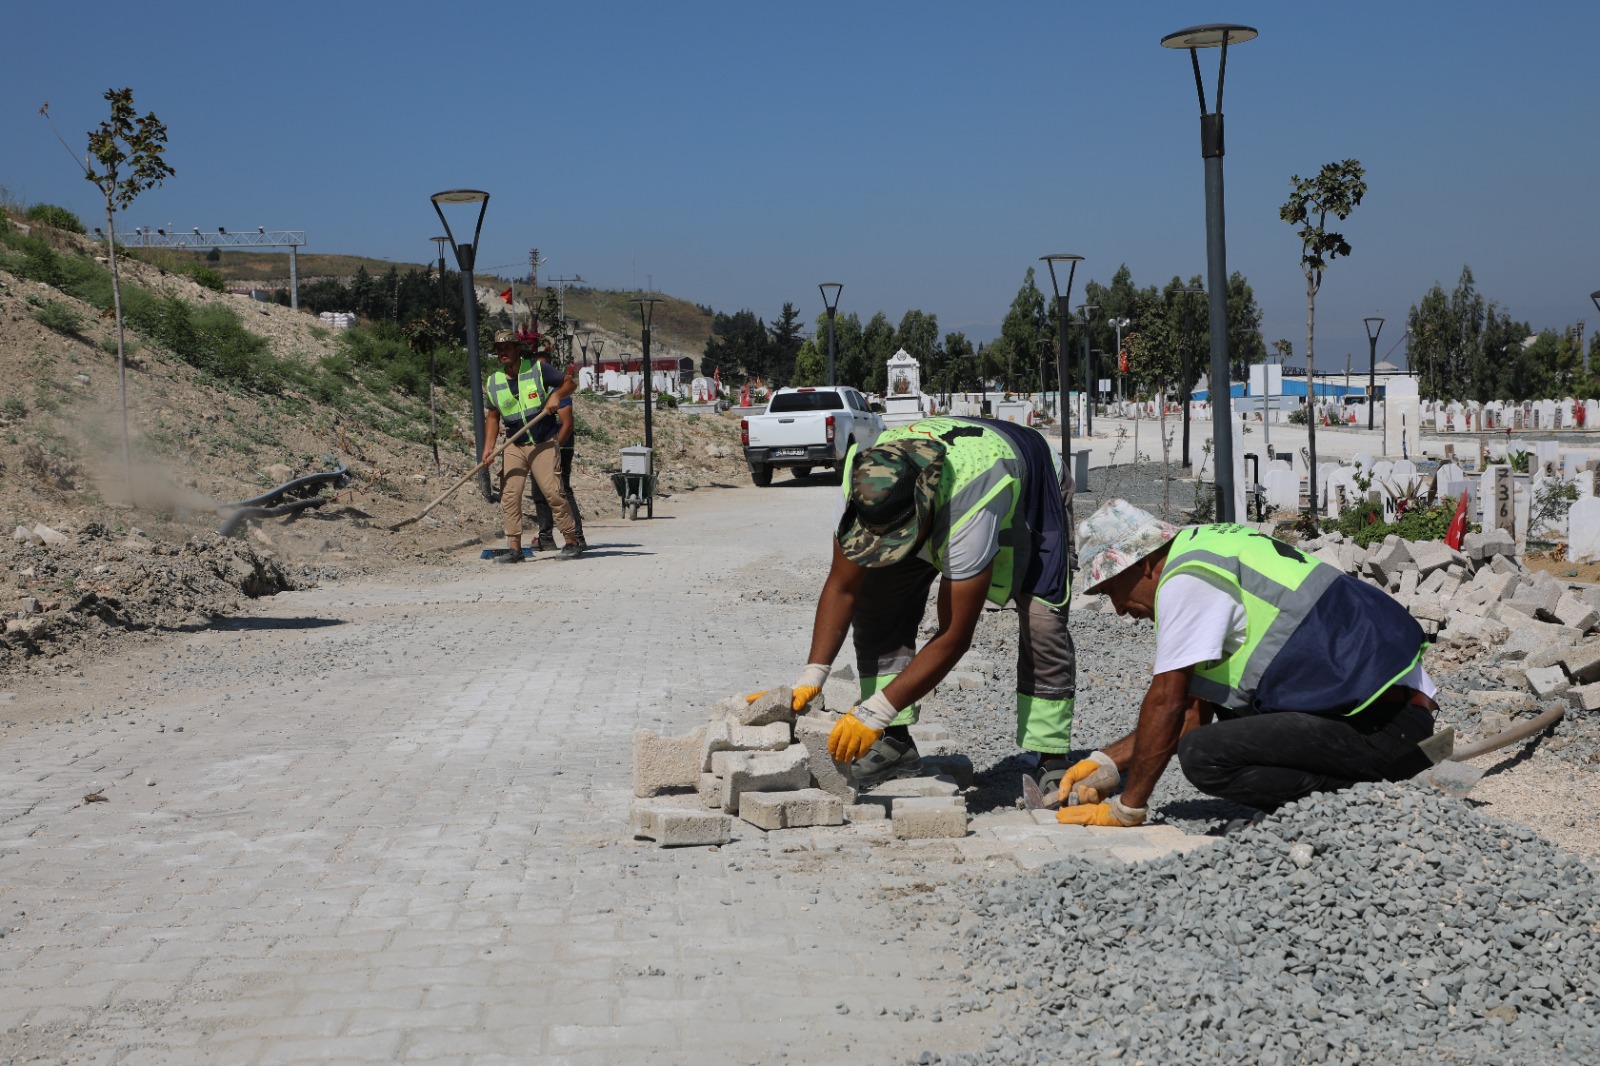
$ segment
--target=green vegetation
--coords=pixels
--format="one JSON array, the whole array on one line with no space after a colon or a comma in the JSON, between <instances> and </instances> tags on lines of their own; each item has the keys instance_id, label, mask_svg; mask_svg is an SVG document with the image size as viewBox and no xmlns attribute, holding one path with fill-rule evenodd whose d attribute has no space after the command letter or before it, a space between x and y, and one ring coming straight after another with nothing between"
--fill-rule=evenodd
<instances>
[{"instance_id":1,"label":"green vegetation","mask_svg":"<svg viewBox=\"0 0 1600 1066\"><path fill-rule=\"evenodd\" d=\"M56 300L47 300L39 307L33 311L33 317L47 328L55 332L70 336L78 336L84 325L83 317L73 308L64 302Z\"/></svg>"},{"instance_id":2,"label":"green vegetation","mask_svg":"<svg viewBox=\"0 0 1600 1066\"><path fill-rule=\"evenodd\" d=\"M24 215L31 221L41 223L59 229L78 234L85 234L84 225L75 213L63 207L45 203L38 203L28 207Z\"/></svg>"},{"instance_id":3,"label":"green vegetation","mask_svg":"<svg viewBox=\"0 0 1600 1066\"><path fill-rule=\"evenodd\" d=\"M177 272L190 278L203 287L220 293L225 291L224 279L217 271L201 264L184 264L178 268Z\"/></svg>"},{"instance_id":4,"label":"green vegetation","mask_svg":"<svg viewBox=\"0 0 1600 1066\"><path fill-rule=\"evenodd\" d=\"M7 397L0 405L0 413L9 419L20 420L26 417L28 410L26 403L21 397L13 394Z\"/></svg>"},{"instance_id":5,"label":"green vegetation","mask_svg":"<svg viewBox=\"0 0 1600 1066\"><path fill-rule=\"evenodd\" d=\"M1324 530L1337 530L1363 548L1379 542L1392 534L1408 541L1436 540L1443 539L1455 514L1458 501L1445 496L1433 506L1406 510L1392 523L1382 522L1382 506L1367 499L1345 508L1337 518L1323 522Z\"/></svg>"}]
</instances>

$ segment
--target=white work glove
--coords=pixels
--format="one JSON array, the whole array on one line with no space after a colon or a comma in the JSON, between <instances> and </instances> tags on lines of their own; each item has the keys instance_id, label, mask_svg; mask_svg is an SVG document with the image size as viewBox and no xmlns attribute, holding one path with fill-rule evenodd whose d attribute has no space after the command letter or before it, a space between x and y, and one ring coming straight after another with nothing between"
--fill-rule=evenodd
<instances>
[{"instance_id":1,"label":"white work glove","mask_svg":"<svg viewBox=\"0 0 1600 1066\"><path fill-rule=\"evenodd\" d=\"M803 713L811 701L819 694L831 671L831 667L826 664L811 663L806 666L792 687L793 698L792 703L792 710L797 713Z\"/></svg>"}]
</instances>

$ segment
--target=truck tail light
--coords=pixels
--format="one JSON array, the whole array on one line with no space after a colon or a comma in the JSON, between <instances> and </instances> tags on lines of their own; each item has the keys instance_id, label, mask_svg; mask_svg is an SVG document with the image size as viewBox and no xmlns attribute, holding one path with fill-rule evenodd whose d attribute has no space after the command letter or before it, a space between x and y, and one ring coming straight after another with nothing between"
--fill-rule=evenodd
<instances>
[{"instance_id":1,"label":"truck tail light","mask_svg":"<svg viewBox=\"0 0 1600 1066\"><path fill-rule=\"evenodd\" d=\"M826 440L831 445L835 440L835 417L829 414L826 418Z\"/></svg>"},{"instance_id":2,"label":"truck tail light","mask_svg":"<svg viewBox=\"0 0 1600 1066\"><path fill-rule=\"evenodd\" d=\"M748 419L741 419L740 425L741 441L742 446L748 447L749 443Z\"/></svg>"}]
</instances>

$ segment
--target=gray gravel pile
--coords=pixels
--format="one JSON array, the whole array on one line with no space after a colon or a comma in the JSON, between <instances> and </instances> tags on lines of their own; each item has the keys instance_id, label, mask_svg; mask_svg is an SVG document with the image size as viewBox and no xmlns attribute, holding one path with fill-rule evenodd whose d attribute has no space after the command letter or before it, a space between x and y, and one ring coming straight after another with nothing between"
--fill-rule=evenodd
<instances>
[{"instance_id":1,"label":"gray gravel pile","mask_svg":"<svg viewBox=\"0 0 1600 1066\"><path fill-rule=\"evenodd\" d=\"M999 997L1017 1013L978 1054L944 1056L950 1064L1057 1063L1079 1056L1156 1063L1586 1062L1600 1061L1600 1012L1594 999L1600 890L1593 868L1522 827L1493 821L1455 800L1403 785L1377 784L1307 799L1211 847L1134 867L1064 862L1007 883L957 887L973 914L962 948L978 991Z\"/></svg>"}]
</instances>

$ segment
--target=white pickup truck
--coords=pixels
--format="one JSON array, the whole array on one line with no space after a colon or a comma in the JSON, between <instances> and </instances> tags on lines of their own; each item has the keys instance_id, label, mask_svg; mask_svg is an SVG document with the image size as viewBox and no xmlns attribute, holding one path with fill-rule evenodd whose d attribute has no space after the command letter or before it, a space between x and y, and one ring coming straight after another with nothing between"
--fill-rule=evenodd
<instances>
[{"instance_id":1,"label":"white pickup truck","mask_svg":"<svg viewBox=\"0 0 1600 1066\"><path fill-rule=\"evenodd\" d=\"M806 477L817 467L840 468L851 445L870 447L885 427L880 415L857 389L846 386L782 388L773 395L764 413L741 419L741 438L753 483L760 487L770 486L775 468L784 467L792 469L796 478Z\"/></svg>"}]
</instances>

